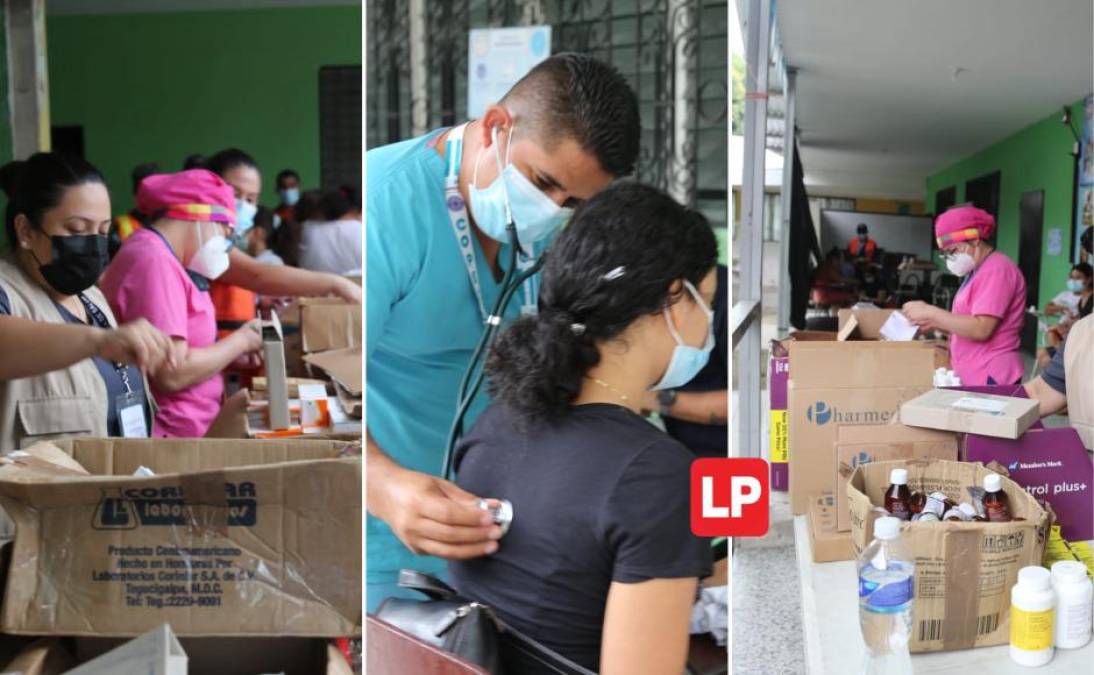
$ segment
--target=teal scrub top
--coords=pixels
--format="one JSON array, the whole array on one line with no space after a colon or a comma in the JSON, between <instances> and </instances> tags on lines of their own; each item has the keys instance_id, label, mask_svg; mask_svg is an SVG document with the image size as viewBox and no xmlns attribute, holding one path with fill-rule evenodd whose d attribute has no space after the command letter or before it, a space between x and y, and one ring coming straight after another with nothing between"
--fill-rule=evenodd
<instances>
[{"instance_id":1,"label":"teal scrub top","mask_svg":"<svg viewBox=\"0 0 1094 675\"><path fill-rule=\"evenodd\" d=\"M446 442L456 410L459 385L485 325L445 205L445 163L432 142L444 129L417 138L367 151L366 290L367 427L378 446L404 468L435 475L441 475ZM409 568L435 573L443 571L447 561L411 553L384 522L369 515L367 522L367 579L369 583L393 582L400 569ZM495 281L477 241L472 237L484 304L489 312L500 293L500 284ZM525 289L518 290L503 315L507 323L519 316ZM465 431L488 404L486 393L481 393L465 419ZM510 254L510 245L503 245L498 259L506 265Z\"/></svg>"}]
</instances>

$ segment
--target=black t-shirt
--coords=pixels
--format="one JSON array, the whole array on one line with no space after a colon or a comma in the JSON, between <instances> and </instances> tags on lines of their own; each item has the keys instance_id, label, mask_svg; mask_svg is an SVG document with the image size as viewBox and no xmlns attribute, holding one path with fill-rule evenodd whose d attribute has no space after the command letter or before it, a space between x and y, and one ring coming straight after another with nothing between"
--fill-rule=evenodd
<instances>
[{"instance_id":1,"label":"black t-shirt","mask_svg":"<svg viewBox=\"0 0 1094 675\"><path fill-rule=\"evenodd\" d=\"M92 358L106 387L108 404L107 421L108 434L112 437L123 436L118 416L117 403L118 398L127 392L119 369L110 361L97 357ZM144 391L143 377L139 369L129 366L123 366L127 371L131 389L144 406L146 428L151 429L150 411ZM101 328L109 328L109 325L102 325L92 317L90 322L86 324L62 305L55 303L63 319L70 324L97 325ZM10 299L4 289L0 287L0 315L11 315Z\"/></svg>"},{"instance_id":2,"label":"black t-shirt","mask_svg":"<svg viewBox=\"0 0 1094 675\"><path fill-rule=\"evenodd\" d=\"M717 285L713 303L715 344L707 364L690 382L679 388L679 392L708 392L728 389L728 322L727 317L728 269L720 264L716 269L717 275ZM664 416L665 429L668 433L699 456L728 456L728 428L727 424L715 425L695 423Z\"/></svg>"},{"instance_id":3,"label":"black t-shirt","mask_svg":"<svg viewBox=\"0 0 1094 675\"><path fill-rule=\"evenodd\" d=\"M491 606L505 622L566 657L594 671L598 670L604 611L611 582L635 583L656 578L700 577L709 574L711 565L709 541L691 535L689 517L689 468L694 456L683 446L628 409L610 404L579 405L558 421L521 433L516 415L497 402L487 410L460 444L468 448L459 468L457 484L478 496L510 500L515 516L495 555L450 564L451 581L464 596Z\"/></svg>"}]
</instances>

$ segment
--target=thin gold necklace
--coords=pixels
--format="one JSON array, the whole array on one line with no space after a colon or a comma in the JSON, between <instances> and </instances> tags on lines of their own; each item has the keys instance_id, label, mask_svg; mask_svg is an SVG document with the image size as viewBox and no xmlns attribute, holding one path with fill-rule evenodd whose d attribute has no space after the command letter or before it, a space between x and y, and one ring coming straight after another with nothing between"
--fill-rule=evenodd
<instances>
[{"instance_id":1,"label":"thin gold necklace","mask_svg":"<svg viewBox=\"0 0 1094 675\"><path fill-rule=\"evenodd\" d=\"M589 377L597 384L609 390L619 397L623 402L627 402L630 398L617 388L602 379L595 377Z\"/></svg>"}]
</instances>

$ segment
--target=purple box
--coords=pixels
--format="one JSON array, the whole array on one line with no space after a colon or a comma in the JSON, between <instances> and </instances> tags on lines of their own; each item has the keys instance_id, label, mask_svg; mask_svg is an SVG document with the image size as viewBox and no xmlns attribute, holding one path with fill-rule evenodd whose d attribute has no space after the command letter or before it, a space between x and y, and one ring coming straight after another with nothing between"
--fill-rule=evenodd
<instances>
[{"instance_id":1,"label":"purple box","mask_svg":"<svg viewBox=\"0 0 1094 675\"><path fill-rule=\"evenodd\" d=\"M1025 399L1029 398L1022 384L1013 384L1009 385L990 385L946 387L948 389L954 389L960 391L964 391ZM1030 430L1039 429L1044 429L1042 421L1038 420L1031 425Z\"/></svg>"},{"instance_id":2,"label":"purple box","mask_svg":"<svg viewBox=\"0 0 1094 675\"><path fill-rule=\"evenodd\" d=\"M1010 478L1022 486L1034 497L1048 502L1054 510L1064 538L1071 541L1084 541L1094 538L1094 464L1074 428L1030 429L1017 440L1005 439L968 434L964 442L963 461L987 463L994 460L1008 469Z\"/></svg>"},{"instance_id":3,"label":"purple box","mask_svg":"<svg viewBox=\"0 0 1094 675\"><path fill-rule=\"evenodd\" d=\"M771 357L768 382L769 386L770 414L771 489L777 491L787 491L789 487L788 438L787 406L788 402L789 356Z\"/></svg>"}]
</instances>

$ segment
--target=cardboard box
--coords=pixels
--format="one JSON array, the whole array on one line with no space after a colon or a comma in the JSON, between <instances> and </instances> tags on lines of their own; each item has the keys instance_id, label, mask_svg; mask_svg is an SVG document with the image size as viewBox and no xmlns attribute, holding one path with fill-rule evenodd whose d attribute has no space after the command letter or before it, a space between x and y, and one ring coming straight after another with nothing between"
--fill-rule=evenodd
<instances>
[{"instance_id":1,"label":"cardboard box","mask_svg":"<svg viewBox=\"0 0 1094 675\"><path fill-rule=\"evenodd\" d=\"M966 385L955 387L946 387L946 390L961 391L1027 399L1029 398L1022 383L1017 384L1003 385ZM1043 424L1041 420L1037 420L1026 430L1044 428Z\"/></svg>"},{"instance_id":2,"label":"cardboard box","mask_svg":"<svg viewBox=\"0 0 1094 675\"><path fill-rule=\"evenodd\" d=\"M780 340L773 340L770 349L770 356L768 386L769 392L769 458L771 469L771 490L786 492L789 488L789 432L787 404L788 398L787 390L789 377L789 346L792 341L831 341L835 339L835 333L822 331L797 331Z\"/></svg>"},{"instance_id":3,"label":"cardboard box","mask_svg":"<svg viewBox=\"0 0 1094 675\"><path fill-rule=\"evenodd\" d=\"M914 342L858 342L796 341L790 344L789 422L791 509L796 516L805 512L812 495L832 492L836 467L835 444L838 428L843 425L871 425L888 423L897 413L900 404L930 390L933 380L933 352Z\"/></svg>"},{"instance_id":4,"label":"cardboard box","mask_svg":"<svg viewBox=\"0 0 1094 675\"><path fill-rule=\"evenodd\" d=\"M298 301L300 312L300 321L303 353L307 354L362 346L362 324L363 318L361 305L347 303L337 298L303 298Z\"/></svg>"},{"instance_id":5,"label":"cardboard box","mask_svg":"<svg viewBox=\"0 0 1094 675\"><path fill-rule=\"evenodd\" d=\"M824 495L816 496L809 504L808 517L811 548L814 562L818 563L849 560L854 559L850 533L838 531L836 523L836 500L833 494L829 493Z\"/></svg>"},{"instance_id":6,"label":"cardboard box","mask_svg":"<svg viewBox=\"0 0 1094 675\"><path fill-rule=\"evenodd\" d=\"M936 429L1014 439L1020 436L1040 418L1038 402L1028 399L947 389L934 389L903 404L900 411L900 419L904 424Z\"/></svg>"},{"instance_id":7,"label":"cardboard box","mask_svg":"<svg viewBox=\"0 0 1094 675\"><path fill-rule=\"evenodd\" d=\"M1020 485L1004 477L1002 482L1013 516L1025 520L1003 523L981 522L947 522L907 523L902 526L902 537L916 559L914 615L910 648L913 652L943 651L1004 644L1009 641L1010 591L1021 567L1041 564L1052 518ZM902 467L908 469L910 489L927 492L940 491L956 501L967 501L966 486L979 485L989 470L979 464L933 460L907 460L859 465L847 486L852 523L851 539L857 556L873 538L873 524L879 514L872 509L879 504L892 468Z\"/></svg>"},{"instance_id":8,"label":"cardboard box","mask_svg":"<svg viewBox=\"0 0 1094 675\"><path fill-rule=\"evenodd\" d=\"M877 341L882 339L881 328L889 319L895 309L846 308L838 310L838 329L837 338L843 340L854 340ZM922 339L916 339L916 343L934 350L935 368L951 368L948 340Z\"/></svg>"},{"instance_id":9,"label":"cardboard box","mask_svg":"<svg viewBox=\"0 0 1094 675\"><path fill-rule=\"evenodd\" d=\"M0 630L11 634L132 637L168 622L179 636L271 636L329 637L358 635L361 629L361 458L342 452L351 446L343 442L300 440L252 441L195 439L74 439L55 443L92 475L80 475L8 459L0 468L0 503L16 523L16 535L0 619ZM151 468L155 477L132 476L139 466Z\"/></svg>"},{"instance_id":10,"label":"cardboard box","mask_svg":"<svg viewBox=\"0 0 1094 675\"><path fill-rule=\"evenodd\" d=\"M266 395L268 403L268 411L271 428L276 430L287 429L290 425L286 360L282 330L278 315L274 312L271 319L263 324L263 356L267 380L266 385Z\"/></svg>"},{"instance_id":11,"label":"cardboard box","mask_svg":"<svg viewBox=\"0 0 1094 675\"><path fill-rule=\"evenodd\" d=\"M61 675L68 672L78 664L75 657L68 645L63 642L61 638L50 637L36 639L26 647L0 669L0 673L18 675Z\"/></svg>"},{"instance_id":12,"label":"cardboard box","mask_svg":"<svg viewBox=\"0 0 1094 675\"><path fill-rule=\"evenodd\" d=\"M938 459L958 461L958 438L952 433L910 427L897 423L887 425L843 426L839 427L836 445L837 468L835 477L836 485L836 498L837 530L849 531L851 527L847 498L846 484L856 467L872 462L914 459Z\"/></svg>"},{"instance_id":13,"label":"cardboard box","mask_svg":"<svg viewBox=\"0 0 1094 675\"><path fill-rule=\"evenodd\" d=\"M1077 432L1070 427L1047 429L1031 429L1016 440L995 438L971 434L964 438L963 457L964 461L988 463L994 461L1006 467L1012 479L1035 498L1049 503L1065 538L1071 541L1083 541L1094 539L1094 465Z\"/></svg>"},{"instance_id":14,"label":"cardboard box","mask_svg":"<svg viewBox=\"0 0 1094 675\"><path fill-rule=\"evenodd\" d=\"M297 638L180 638L181 646L188 658L190 675L255 675L269 673L288 675L352 675L352 670L342 654L326 640ZM79 661L86 661L117 647L120 641L112 639L80 638L75 641L75 650Z\"/></svg>"}]
</instances>

